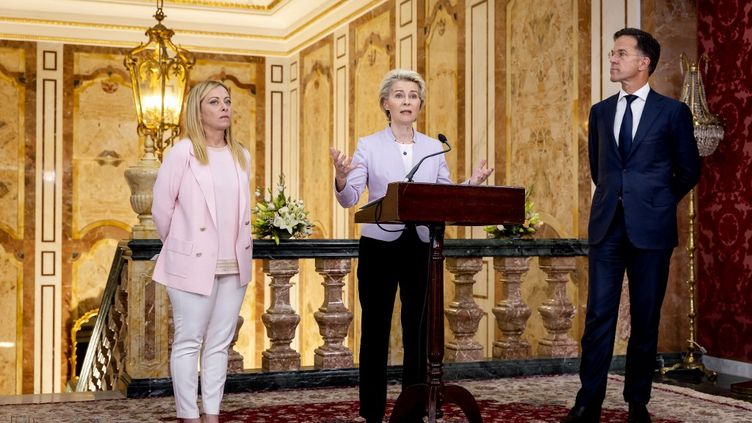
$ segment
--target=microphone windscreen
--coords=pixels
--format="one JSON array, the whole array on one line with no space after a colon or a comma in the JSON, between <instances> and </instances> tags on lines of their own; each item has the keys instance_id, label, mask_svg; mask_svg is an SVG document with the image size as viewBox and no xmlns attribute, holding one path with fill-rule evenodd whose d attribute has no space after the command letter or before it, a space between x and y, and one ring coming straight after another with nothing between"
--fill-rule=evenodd
<instances>
[{"instance_id":1,"label":"microphone windscreen","mask_svg":"<svg viewBox=\"0 0 752 423\"><path fill-rule=\"evenodd\" d=\"M447 143L447 139L445 135L440 133L439 132L438 137L439 141L445 144Z\"/></svg>"}]
</instances>

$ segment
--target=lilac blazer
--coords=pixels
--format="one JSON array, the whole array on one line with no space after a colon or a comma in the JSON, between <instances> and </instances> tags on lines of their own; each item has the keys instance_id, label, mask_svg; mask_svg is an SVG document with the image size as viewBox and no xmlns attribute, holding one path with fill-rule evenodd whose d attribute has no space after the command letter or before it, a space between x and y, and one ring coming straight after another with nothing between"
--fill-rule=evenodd
<instances>
[{"instance_id":1,"label":"lilac blazer","mask_svg":"<svg viewBox=\"0 0 752 423\"><path fill-rule=\"evenodd\" d=\"M335 191L336 198L340 205L347 208L357 204L364 189L368 188L368 202L383 197L386 193L387 185L392 182L404 181L406 174L398 145L394 140L390 127L388 127L381 131L359 139L352 161L357 167L349 173L345 187L339 192ZM444 155L440 154L425 160L413 177L414 182L453 184ZM413 164L417 164L424 156L443 150L441 142L416 131L413 150ZM398 239L402 232L389 232L382 230L377 224L362 224L361 235L384 241L392 241ZM418 235L422 241L428 242L428 229L422 225L417 228ZM400 230L405 225L381 224L381 227L391 230Z\"/></svg>"},{"instance_id":2,"label":"lilac blazer","mask_svg":"<svg viewBox=\"0 0 752 423\"><path fill-rule=\"evenodd\" d=\"M239 192L238 222L217 222L213 180L209 166L200 164L194 155L192 143L187 138L174 145L165 157L159 170L153 190L152 215L163 243L162 250L158 256L152 280L173 288L204 295L210 294L213 288L218 252L218 231L223 230L230 225L236 225L238 234L235 249L239 267L240 284L247 285L251 277L252 243L251 239L249 182L250 174L250 154L245 150L247 169L242 168L236 161Z\"/></svg>"}]
</instances>

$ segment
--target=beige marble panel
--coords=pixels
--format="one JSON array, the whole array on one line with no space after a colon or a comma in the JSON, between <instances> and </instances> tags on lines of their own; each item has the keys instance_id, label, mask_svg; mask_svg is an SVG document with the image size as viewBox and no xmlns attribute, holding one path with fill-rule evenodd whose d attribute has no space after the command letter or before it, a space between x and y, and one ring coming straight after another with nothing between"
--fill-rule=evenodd
<instances>
[{"instance_id":1,"label":"beige marble panel","mask_svg":"<svg viewBox=\"0 0 752 423\"><path fill-rule=\"evenodd\" d=\"M14 73L25 72L25 55L23 49L14 48L0 47L0 63L7 72Z\"/></svg>"},{"instance_id":2,"label":"beige marble panel","mask_svg":"<svg viewBox=\"0 0 752 423\"><path fill-rule=\"evenodd\" d=\"M308 52L301 53L301 112L300 116L301 130L299 145L300 151L300 191L310 215L311 220L316 222L314 237L328 237L332 232L332 217L333 179L329 149L332 141L333 133L333 54L331 38L328 38Z\"/></svg>"},{"instance_id":3,"label":"beige marble panel","mask_svg":"<svg viewBox=\"0 0 752 423\"><path fill-rule=\"evenodd\" d=\"M464 113L461 112L463 104L464 80L460 58L464 56L462 27L458 19L460 11L456 7L446 8L445 1L434 0L426 2L426 24L429 30L425 40L425 65L424 76L427 86L426 102L423 112L423 119L425 123L425 134L437 139L439 133L446 135L454 150L445 157L454 180L462 177L458 173L458 151L462 150L461 143L464 137L460 130L460 126L464 119Z\"/></svg>"},{"instance_id":4,"label":"beige marble panel","mask_svg":"<svg viewBox=\"0 0 752 423\"><path fill-rule=\"evenodd\" d=\"M651 88L673 98L679 98L683 79L679 65L681 52L687 54L690 59L695 60L697 55L697 6L695 2L677 2L665 0L646 0L642 2L641 17L644 29L654 35L661 44L661 57L655 72L651 78ZM689 228L688 219L689 209L687 197L678 206L677 218L679 225L679 247L675 249L671 264L668 286L662 309L658 351L686 351L689 331L689 298L686 282L689 277L689 266L686 248Z\"/></svg>"},{"instance_id":5,"label":"beige marble panel","mask_svg":"<svg viewBox=\"0 0 752 423\"><path fill-rule=\"evenodd\" d=\"M351 131L354 135L353 142L353 152L358 138L377 132L387 126L386 118L380 108L378 103L380 83L386 73L392 68L394 49L391 22L391 9L374 15L371 19L362 22L353 26L350 38L352 45L352 83Z\"/></svg>"},{"instance_id":6,"label":"beige marble panel","mask_svg":"<svg viewBox=\"0 0 752 423\"><path fill-rule=\"evenodd\" d=\"M81 53L74 60L74 74L87 76L73 89L73 139L71 164L72 172L72 237L81 239L87 231L99 226L114 226L127 230L138 221L130 205L130 190L124 177L124 170L136 163L141 153L136 127L132 93L129 81L124 78L124 73L110 73L107 68L117 66L123 58L113 54L99 54L99 67L91 74L84 74L88 66L79 70L78 61L94 61L93 54Z\"/></svg>"},{"instance_id":7,"label":"beige marble panel","mask_svg":"<svg viewBox=\"0 0 752 423\"><path fill-rule=\"evenodd\" d=\"M71 321L74 321L87 312L100 306L101 298L105 288L113 258L119 240L105 238L96 242L86 251L80 254L78 258L72 263L72 279L70 307L71 313Z\"/></svg>"},{"instance_id":8,"label":"beige marble panel","mask_svg":"<svg viewBox=\"0 0 752 423\"><path fill-rule=\"evenodd\" d=\"M579 219L580 215L579 193L582 180L579 166L586 161L586 151L579 149L582 119L579 113L580 86L589 75L580 75L580 60L576 53L590 43L589 38L582 39L579 28L582 12L576 5L564 0L548 0L546 6L515 0L507 2L505 11L498 13L504 17L504 31L497 31L497 35L503 34L505 47L502 74L506 84L503 90L505 115L504 124L503 145L496 150L505 153L503 174L498 180L509 185L521 185L533 190L534 206L549 227L545 236L560 237L580 237ZM533 356L537 354L537 343L546 333L541 316L536 310L547 297L546 277L534 259L522 285L523 296L528 306L534 311L528 322L525 337L531 343ZM579 305L586 296L586 279L579 270L568 289L568 297L573 304ZM575 324L570 335L579 340L581 327Z\"/></svg>"},{"instance_id":9,"label":"beige marble panel","mask_svg":"<svg viewBox=\"0 0 752 423\"><path fill-rule=\"evenodd\" d=\"M534 189L533 199L544 220L562 237L575 237L575 219L577 207L578 159L577 149L573 139L577 132L572 116L572 106L577 97L575 67L576 57L572 54L577 26L571 2L563 0L550 0L547 8L530 2L513 1L508 4L507 22L508 26L508 69L507 115L509 119L508 159L506 170L508 183Z\"/></svg>"},{"instance_id":10,"label":"beige marble panel","mask_svg":"<svg viewBox=\"0 0 752 423\"><path fill-rule=\"evenodd\" d=\"M392 4L386 3L351 24L349 38L351 55L350 60L350 150L354 152L359 138L383 129L387 123L385 116L381 110L378 103L380 83L384 76L394 65L395 48L391 14L393 13ZM392 325L389 363L398 364L402 362L401 331L398 318L393 318ZM356 363L358 356L360 327L355 327L352 333L356 340L353 344ZM352 221L354 212L358 207L366 202L365 192L359 204L350 209L350 220ZM359 225L352 225L350 238L359 238ZM358 296L355 283L351 289L354 301ZM357 313L353 324L359 324L359 317Z\"/></svg>"},{"instance_id":11,"label":"beige marble panel","mask_svg":"<svg viewBox=\"0 0 752 423\"><path fill-rule=\"evenodd\" d=\"M19 239L23 237L24 167L17 164L23 163L25 152L25 134L23 130L25 123L25 87L16 78L24 72L25 57L24 51L20 49L0 48L0 96L3 100L0 104L0 205L0 230L6 231L14 238Z\"/></svg>"},{"instance_id":12,"label":"beige marble panel","mask_svg":"<svg viewBox=\"0 0 752 423\"><path fill-rule=\"evenodd\" d=\"M257 139L257 103L259 94L257 91L258 71L259 62L240 57L225 55L211 55L211 58L199 58L190 75L192 84L208 79L220 80L229 86L233 103L233 122L232 126L233 136L247 147L251 153L254 163L256 154L255 148Z\"/></svg>"},{"instance_id":13,"label":"beige marble panel","mask_svg":"<svg viewBox=\"0 0 752 423\"><path fill-rule=\"evenodd\" d=\"M300 54L300 78L301 102L300 119L301 129L299 145L300 157L300 195L310 213L309 217L316 225L313 238L328 238L332 235L333 205L333 176L329 151L333 138L333 66L333 39L329 36ZM299 307L294 307L300 312L299 342L301 357L301 365L306 366L313 365L314 349L323 343L313 314L323 304L324 294L320 276L314 272L314 260L302 260L300 264L299 287Z\"/></svg>"},{"instance_id":14,"label":"beige marble panel","mask_svg":"<svg viewBox=\"0 0 752 423\"><path fill-rule=\"evenodd\" d=\"M22 281L22 263L17 260L11 252L0 246L0 307L3 311L0 315L0 395L13 395L18 393L17 389L18 351L17 325L19 324L21 313L19 298L19 287Z\"/></svg>"}]
</instances>

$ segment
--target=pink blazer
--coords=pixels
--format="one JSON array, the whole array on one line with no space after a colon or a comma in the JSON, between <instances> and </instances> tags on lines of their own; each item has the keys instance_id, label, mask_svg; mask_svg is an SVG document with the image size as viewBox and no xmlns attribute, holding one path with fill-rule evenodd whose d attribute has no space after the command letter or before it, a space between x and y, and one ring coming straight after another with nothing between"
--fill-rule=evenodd
<instances>
[{"instance_id":1,"label":"pink blazer","mask_svg":"<svg viewBox=\"0 0 752 423\"><path fill-rule=\"evenodd\" d=\"M251 278L252 252L249 182L250 176L250 154L245 150L247 169L236 163L239 191L239 220L235 222L217 222L213 180L209 166L200 164L194 155L192 143L187 138L176 143L165 157L159 170L153 191L152 214L163 245L155 266L153 280L173 288L204 295L210 294L213 287L218 251L218 231L229 225L238 225L238 236L235 249L239 267L240 283L247 285Z\"/></svg>"}]
</instances>

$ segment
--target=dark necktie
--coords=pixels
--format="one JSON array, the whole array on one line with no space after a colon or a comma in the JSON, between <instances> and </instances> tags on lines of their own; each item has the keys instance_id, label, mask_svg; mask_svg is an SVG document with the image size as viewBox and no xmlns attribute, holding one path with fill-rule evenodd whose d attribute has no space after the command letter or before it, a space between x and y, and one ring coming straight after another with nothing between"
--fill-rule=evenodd
<instances>
[{"instance_id":1,"label":"dark necktie","mask_svg":"<svg viewBox=\"0 0 752 423\"><path fill-rule=\"evenodd\" d=\"M619 151L623 161L625 161L630 151L632 143L633 115L631 107L631 104L638 96L630 94L625 96L627 104L619 132Z\"/></svg>"}]
</instances>

